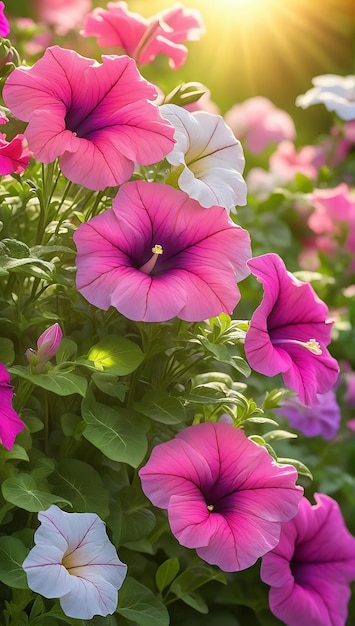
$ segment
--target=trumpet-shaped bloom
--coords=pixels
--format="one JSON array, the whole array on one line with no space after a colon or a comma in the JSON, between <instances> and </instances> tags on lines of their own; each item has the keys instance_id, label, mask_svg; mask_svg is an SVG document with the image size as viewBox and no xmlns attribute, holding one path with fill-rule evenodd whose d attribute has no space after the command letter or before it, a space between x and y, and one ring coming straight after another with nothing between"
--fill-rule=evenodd
<instances>
[{"instance_id":1,"label":"trumpet-shaped bloom","mask_svg":"<svg viewBox=\"0 0 355 626\"><path fill-rule=\"evenodd\" d=\"M270 377L281 373L285 384L297 393L302 403L311 406L319 402L317 394L326 392L333 387L337 379L339 370L337 362L326 349L330 342L332 322L328 318L328 310L326 304L318 298L311 285L300 281L287 270L281 258L276 254L266 254L247 261L252 272L263 285L264 291L263 300L252 316L245 340L245 351L250 366L256 371Z\"/></svg>"},{"instance_id":2,"label":"trumpet-shaped bloom","mask_svg":"<svg viewBox=\"0 0 355 626\"><path fill-rule=\"evenodd\" d=\"M10 32L10 28L9 23L4 13L5 6L3 2L1 0L0 2L0 36L3 37L7 37L7 36Z\"/></svg>"},{"instance_id":3,"label":"trumpet-shaped bloom","mask_svg":"<svg viewBox=\"0 0 355 626\"><path fill-rule=\"evenodd\" d=\"M24 429L25 425L12 406L13 389L10 384L10 376L4 364L0 362L0 443L9 450L13 447L15 439L18 433Z\"/></svg>"},{"instance_id":4,"label":"trumpet-shaped bloom","mask_svg":"<svg viewBox=\"0 0 355 626\"><path fill-rule=\"evenodd\" d=\"M77 247L77 288L90 303L106 311L111 305L130 319L144 321L164 321L176 316L187 321L200 321L224 312L230 314L240 299L240 294L236 283L246 277L249 272L246 262L250 254L249 234L231 221L223 207L212 207L208 212L183 192L164 184L141 181L127 183L120 188L111 209L80 225L73 236Z\"/></svg>"},{"instance_id":5,"label":"trumpet-shaped bloom","mask_svg":"<svg viewBox=\"0 0 355 626\"><path fill-rule=\"evenodd\" d=\"M90 619L95 615L105 616L114 612L117 605L118 595L117 591L121 586L126 575L127 566L121 562L112 543L108 539L103 521L94 513L66 513L54 505L37 515L41 523L35 534L35 545L22 564L27 576L28 584L31 589L47 598L59 598L62 609L67 616L80 619Z\"/></svg>"},{"instance_id":6,"label":"trumpet-shaped bloom","mask_svg":"<svg viewBox=\"0 0 355 626\"><path fill-rule=\"evenodd\" d=\"M325 439L332 440L335 436L340 426L341 418L341 412L337 400L335 392L330 389L327 393L317 395L318 404L314 407L308 407L303 404L296 398L292 398L283 402L281 407L275 411L278 414L286 417L291 427L298 430L308 437L321 436Z\"/></svg>"},{"instance_id":7,"label":"trumpet-shaped bloom","mask_svg":"<svg viewBox=\"0 0 355 626\"><path fill-rule=\"evenodd\" d=\"M294 485L298 474L292 466L278 466L267 451L247 438L243 432L226 423L220 422L194 425L182 431L172 440L155 447L148 462L139 472L144 492L155 506L167 509L171 530L181 544L190 548L196 548L198 555L210 564L215 564L225 571L237 571L250 567L261 556L276 546L279 540L281 522L291 519L297 512L299 502L302 496L302 488Z\"/></svg>"},{"instance_id":8,"label":"trumpet-shaped bloom","mask_svg":"<svg viewBox=\"0 0 355 626\"><path fill-rule=\"evenodd\" d=\"M309 90L304 94L297 97L296 101L296 105L305 109L312 105L319 103L323 103L328 111L335 111L340 118L346 121L355 120L355 75L342 76L330 74L315 76L312 80L314 87Z\"/></svg>"},{"instance_id":9,"label":"trumpet-shaped bloom","mask_svg":"<svg viewBox=\"0 0 355 626\"><path fill-rule=\"evenodd\" d=\"M257 96L246 100L240 104L236 104L225 114L224 119L236 136L241 139L245 139L245 147L253 153L259 154L268 147L271 143L278 143L284 139L294 140L296 136L296 132L293 120L287 112L277 108L269 99L261 96Z\"/></svg>"},{"instance_id":10,"label":"trumpet-shaped bloom","mask_svg":"<svg viewBox=\"0 0 355 626\"><path fill-rule=\"evenodd\" d=\"M29 163L31 156L26 140L23 134L18 134L9 142L8 142L5 134L0 133L0 174L5 175L15 173L20 174L25 170Z\"/></svg>"},{"instance_id":11,"label":"trumpet-shaped bloom","mask_svg":"<svg viewBox=\"0 0 355 626\"><path fill-rule=\"evenodd\" d=\"M355 578L355 539L347 529L337 502L325 494L315 494L316 505L312 505L305 497L301 500L298 514L290 521L282 524L280 542L274 549L263 557L261 568L261 579L270 586L269 601L271 611L287 626L299 626L303 624L310 626L345 626L347 615L347 606L350 596L350 584Z\"/></svg>"},{"instance_id":12,"label":"trumpet-shaped bloom","mask_svg":"<svg viewBox=\"0 0 355 626\"><path fill-rule=\"evenodd\" d=\"M169 163L177 168L179 187L206 208L217 205L225 207L229 211L234 209L236 205L245 205L247 190L242 174L245 163L242 147L221 116L202 111L191 113L181 107L167 104L161 107L161 113L175 128L175 139L176 143L173 150L166 157Z\"/></svg>"},{"instance_id":13,"label":"trumpet-shaped bloom","mask_svg":"<svg viewBox=\"0 0 355 626\"><path fill-rule=\"evenodd\" d=\"M174 129L160 115L158 106L149 101L156 97L156 88L141 77L133 60L123 56L104 56L102 64L81 56L74 51L54 46L47 49L43 57L31 67L18 67L10 74L4 87L3 94L7 105L18 118L29 122L25 134L34 157L44 163L50 163L58 157L62 172L69 180L95 190L118 185L128 180L133 172L135 162L145 165L160 161L172 148Z\"/></svg>"},{"instance_id":14,"label":"trumpet-shaped bloom","mask_svg":"<svg viewBox=\"0 0 355 626\"><path fill-rule=\"evenodd\" d=\"M169 59L171 69L177 69L184 64L187 54L187 49L182 43L188 40L198 40L204 32L204 28L201 16L197 10L185 8L179 3L147 19L136 13L128 11L126 2L109 2L106 9L96 8L86 17L81 34L85 37L96 36L99 46L106 47L118 47L136 60L138 66L153 62L158 54L165 54Z\"/></svg>"},{"instance_id":15,"label":"trumpet-shaped bloom","mask_svg":"<svg viewBox=\"0 0 355 626\"><path fill-rule=\"evenodd\" d=\"M33 372L40 373L46 371L47 367L47 362L57 353L62 337L62 332L58 323L55 323L43 332L38 339L37 344L37 351L30 348L25 352Z\"/></svg>"}]
</instances>

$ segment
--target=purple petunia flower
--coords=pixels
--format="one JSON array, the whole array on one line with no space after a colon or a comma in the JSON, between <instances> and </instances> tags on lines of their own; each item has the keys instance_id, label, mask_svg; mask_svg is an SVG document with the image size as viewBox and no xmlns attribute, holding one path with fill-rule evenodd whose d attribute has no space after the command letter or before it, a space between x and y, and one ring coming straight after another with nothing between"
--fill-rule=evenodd
<instances>
[{"instance_id":1,"label":"purple petunia flower","mask_svg":"<svg viewBox=\"0 0 355 626\"><path fill-rule=\"evenodd\" d=\"M0 362L0 443L9 450L13 447L15 439L18 433L24 429L25 425L12 406L13 387L10 384L10 376L4 364Z\"/></svg>"},{"instance_id":2,"label":"purple petunia flower","mask_svg":"<svg viewBox=\"0 0 355 626\"><path fill-rule=\"evenodd\" d=\"M331 340L332 321L328 319L328 310L326 304L318 298L311 285L300 281L287 270L281 258L276 254L269 253L252 259L247 263L251 271L263 285L264 291L263 300L252 316L245 340L245 351L250 366L256 371L270 377L281 373L285 384L297 393L302 403L311 406L318 403L317 394L326 392L333 387L337 379L339 370L337 362L326 349Z\"/></svg>"},{"instance_id":3,"label":"purple petunia flower","mask_svg":"<svg viewBox=\"0 0 355 626\"><path fill-rule=\"evenodd\" d=\"M281 408L275 410L275 413L286 417L290 426L298 430L308 437L321 436L325 439L332 440L335 436L340 426L341 418L341 411L337 401L336 394L332 389L324 394L317 394L318 404L312 407L308 407L303 404L296 398L283 401Z\"/></svg>"},{"instance_id":4,"label":"purple petunia flower","mask_svg":"<svg viewBox=\"0 0 355 626\"><path fill-rule=\"evenodd\" d=\"M261 556L276 546L279 540L281 521L289 520L296 514L303 490L294 484L298 474L292 466L278 466L266 450L247 438L243 432L226 423L220 422L194 425L185 429L172 440L155 447L148 462L139 472L144 492L156 507L167 508L171 530L181 544L189 548L196 548L198 555L210 564L215 564L225 571L238 571L250 567Z\"/></svg>"},{"instance_id":5,"label":"purple petunia flower","mask_svg":"<svg viewBox=\"0 0 355 626\"><path fill-rule=\"evenodd\" d=\"M113 202L113 208L80 225L74 234L74 240L77 247L77 288L90 303L106 311L112 305L129 319L143 321L166 321L176 316L187 321L200 321L217 315L223 312L230 314L240 299L240 293L236 283L246 277L248 273L246 262L250 254L250 242L248 233L231 221L223 207L212 207L207 211L183 192L164 184L136 181L122 186Z\"/></svg>"},{"instance_id":6,"label":"purple petunia flower","mask_svg":"<svg viewBox=\"0 0 355 626\"><path fill-rule=\"evenodd\" d=\"M71 50L54 46L47 49L43 57L32 66L16 68L7 79L3 91L6 104L18 118L29 122L25 132L29 147L35 158L44 163L51 163L58 157L62 172L70 180L95 191L110 186L116 186L128 180L134 171L134 163L146 165L158 162L174 147L174 130L169 122L161 117L158 106L151 102L157 95L155 87L142 78L133 60L125 56L106 55L102 57L103 63L82 56Z\"/></svg>"},{"instance_id":7,"label":"purple petunia flower","mask_svg":"<svg viewBox=\"0 0 355 626\"><path fill-rule=\"evenodd\" d=\"M279 544L262 558L261 579L270 586L269 601L271 612L287 626L345 626L347 615L347 606L350 596L350 583L355 580L355 539L347 529L337 502L325 494L315 494L316 505L311 505L305 497L301 500L298 513L292 520L281 525L281 535Z\"/></svg>"}]
</instances>

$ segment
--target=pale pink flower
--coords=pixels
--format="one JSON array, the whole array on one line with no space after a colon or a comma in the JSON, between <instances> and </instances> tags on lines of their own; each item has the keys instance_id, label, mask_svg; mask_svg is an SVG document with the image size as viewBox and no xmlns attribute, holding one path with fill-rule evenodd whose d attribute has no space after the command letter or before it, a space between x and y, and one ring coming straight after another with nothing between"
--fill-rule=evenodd
<instances>
[{"instance_id":1,"label":"pale pink flower","mask_svg":"<svg viewBox=\"0 0 355 626\"><path fill-rule=\"evenodd\" d=\"M314 87L309 90L304 94L297 97L296 101L296 105L305 109L312 105L319 103L323 103L328 111L334 111L342 120L349 121L355 119L355 75L342 76L331 74L316 76L312 80Z\"/></svg>"},{"instance_id":2,"label":"pale pink flower","mask_svg":"<svg viewBox=\"0 0 355 626\"><path fill-rule=\"evenodd\" d=\"M247 192L246 185L242 175L245 163L242 147L220 115L215 115L202 111L191 113L179 106L166 104L161 107L161 113L175 128L174 138L176 143L173 149L166 157L169 163L177 170L179 187L204 207L223 206L228 212L234 210L236 205L245 205Z\"/></svg>"},{"instance_id":3,"label":"pale pink flower","mask_svg":"<svg viewBox=\"0 0 355 626\"><path fill-rule=\"evenodd\" d=\"M188 49L182 44L186 41L198 40L204 32L204 28L201 16L197 10L186 8L179 2L149 18L145 18L138 14L128 11L127 2L109 2L106 9L96 8L86 17L81 34L85 37L96 36L99 46L106 47L117 47L136 60L138 66L153 62L158 54L168 55L170 67L175 70L182 66L186 59Z\"/></svg>"},{"instance_id":4,"label":"pale pink flower","mask_svg":"<svg viewBox=\"0 0 355 626\"><path fill-rule=\"evenodd\" d=\"M66 513L53 504L45 511L39 513L38 518L41 523L34 536L35 544L23 563L23 568L27 574L28 586L34 591L47 598L59 598L62 609L67 616L89 621L95 615L105 616L114 613L117 605L118 595L117 591L121 586L126 575L127 567L118 557L114 546L108 539L103 521L94 513Z\"/></svg>"},{"instance_id":5,"label":"pale pink flower","mask_svg":"<svg viewBox=\"0 0 355 626\"><path fill-rule=\"evenodd\" d=\"M41 373L47 370L47 362L57 353L62 337L62 331L58 323L55 323L45 330L38 339L37 344L37 351L30 348L25 352L32 371L36 373Z\"/></svg>"},{"instance_id":6,"label":"pale pink flower","mask_svg":"<svg viewBox=\"0 0 355 626\"><path fill-rule=\"evenodd\" d=\"M129 319L150 322L166 321L176 316L187 321L198 321L218 315L223 312L230 314L241 298L237 283L249 274L246 262L251 253L249 234L230 220L225 210L221 207L214 206L207 211L183 192L165 184L142 181L133 181L121 186L111 208L87 222L80 225L74 234L74 240L77 247L77 288L90 303L106 311L112 305Z\"/></svg>"},{"instance_id":7,"label":"pale pink flower","mask_svg":"<svg viewBox=\"0 0 355 626\"><path fill-rule=\"evenodd\" d=\"M226 122L230 127L235 135L244 142L245 147L251 152L255 154L259 154L271 144L276 144L284 140L294 140L296 136L296 132L293 120L287 112L277 108L268 98L261 96L257 96L248 99L239 104L235 104L230 110L225 113L224 118Z\"/></svg>"},{"instance_id":8,"label":"pale pink flower","mask_svg":"<svg viewBox=\"0 0 355 626\"><path fill-rule=\"evenodd\" d=\"M25 134L34 157L44 163L50 163L58 157L61 170L69 180L94 190L103 189L108 186L117 186L131 177L135 164L146 165L160 161L172 149L174 129L159 113L159 107L151 102L156 96L156 88L141 77L133 60L125 56L103 56L103 64L81 56L73 51L55 46L47 49L43 57L31 67L19 67L12 72L5 83L3 94L6 104L18 118L29 122Z\"/></svg>"},{"instance_id":9,"label":"pale pink flower","mask_svg":"<svg viewBox=\"0 0 355 626\"><path fill-rule=\"evenodd\" d=\"M90 10L92 6L91 0L34 0L34 7L39 21L42 21L56 27L58 33L64 35L70 30L81 24L84 17Z\"/></svg>"},{"instance_id":10,"label":"pale pink flower","mask_svg":"<svg viewBox=\"0 0 355 626\"><path fill-rule=\"evenodd\" d=\"M312 180L317 178L319 168L316 166L315 162L319 154L316 146L308 145L298 149L295 146L291 141L285 140L280 143L270 157L269 163L270 171L277 177L279 184L285 184L292 181L297 173L303 174Z\"/></svg>"},{"instance_id":11,"label":"pale pink flower","mask_svg":"<svg viewBox=\"0 0 355 626\"><path fill-rule=\"evenodd\" d=\"M225 571L237 571L245 569L254 564L258 558L276 546L279 541L281 522L290 519L296 514L303 490L295 484L297 473L292 466L279 466L265 449L248 439L243 431L223 422L213 423L209 422L194 425L183 430L172 440L154 447L147 464L138 471L144 492L154 505L167 510L171 529L181 545L196 549L198 555L210 564L215 564Z\"/></svg>"},{"instance_id":12,"label":"pale pink flower","mask_svg":"<svg viewBox=\"0 0 355 626\"><path fill-rule=\"evenodd\" d=\"M20 418L12 406L13 388L10 384L10 376L4 364L0 362L0 443L9 450L13 447L17 434L23 430L25 426L24 422Z\"/></svg>"}]
</instances>

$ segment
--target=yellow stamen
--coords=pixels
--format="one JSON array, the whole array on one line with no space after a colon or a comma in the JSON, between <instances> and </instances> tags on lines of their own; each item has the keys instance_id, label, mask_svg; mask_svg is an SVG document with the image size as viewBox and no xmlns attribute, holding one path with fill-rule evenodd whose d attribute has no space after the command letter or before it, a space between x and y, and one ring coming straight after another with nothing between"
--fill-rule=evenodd
<instances>
[{"instance_id":1,"label":"yellow stamen","mask_svg":"<svg viewBox=\"0 0 355 626\"><path fill-rule=\"evenodd\" d=\"M144 264L138 270L147 274L151 274L154 268L158 258L158 256L163 254L163 249L161 245L160 244L156 244L152 247L151 251L153 252L153 256Z\"/></svg>"},{"instance_id":2,"label":"yellow stamen","mask_svg":"<svg viewBox=\"0 0 355 626\"><path fill-rule=\"evenodd\" d=\"M209 504L211 505L207 505L207 507L208 511L212 512L214 509L215 508L213 504Z\"/></svg>"},{"instance_id":3,"label":"yellow stamen","mask_svg":"<svg viewBox=\"0 0 355 626\"><path fill-rule=\"evenodd\" d=\"M298 345L305 348L311 352L311 353L316 355L320 355L322 354L322 350L319 343L313 338L305 342L297 340L289 339L276 339L272 340L272 344L277 344L290 343Z\"/></svg>"},{"instance_id":4,"label":"yellow stamen","mask_svg":"<svg viewBox=\"0 0 355 626\"><path fill-rule=\"evenodd\" d=\"M157 244L155 244L151 250L154 254L158 254L159 255L163 254L163 249L161 245Z\"/></svg>"}]
</instances>

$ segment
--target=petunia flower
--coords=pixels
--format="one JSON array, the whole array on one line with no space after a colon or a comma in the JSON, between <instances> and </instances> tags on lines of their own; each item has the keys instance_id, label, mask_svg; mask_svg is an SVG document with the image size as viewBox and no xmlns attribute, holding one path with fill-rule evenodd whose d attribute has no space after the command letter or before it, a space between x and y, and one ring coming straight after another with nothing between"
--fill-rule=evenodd
<instances>
[{"instance_id":1,"label":"petunia flower","mask_svg":"<svg viewBox=\"0 0 355 626\"><path fill-rule=\"evenodd\" d=\"M314 87L296 98L296 105L305 109L312 105L319 103L323 103L328 111L335 111L339 118L348 121L355 119L355 75L342 76L331 74L316 76L312 80Z\"/></svg>"},{"instance_id":2,"label":"petunia flower","mask_svg":"<svg viewBox=\"0 0 355 626\"><path fill-rule=\"evenodd\" d=\"M26 356L33 372L40 373L46 371L48 361L57 353L62 337L62 331L58 323L55 323L45 330L40 336L37 341L37 351L30 348L26 352Z\"/></svg>"},{"instance_id":3,"label":"petunia flower","mask_svg":"<svg viewBox=\"0 0 355 626\"><path fill-rule=\"evenodd\" d=\"M312 407L308 407L301 403L297 398L293 398L283 401L281 407L275 410L275 413L286 417L288 422L291 427L296 429L308 437L320 436L328 440L333 440L340 426L341 418L341 411L335 393L332 389L323 394L317 394L318 405Z\"/></svg>"},{"instance_id":4,"label":"petunia flower","mask_svg":"<svg viewBox=\"0 0 355 626\"><path fill-rule=\"evenodd\" d=\"M15 439L18 433L24 429L25 425L12 406L13 388L10 384L10 376L4 364L0 362L0 443L9 450L13 447Z\"/></svg>"},{"instance_id":5,"label":"petunia flower","mask_svg":"<svg viewBox=\"0 0 355 626\"><path fill-rule=\"evenodd\" d=\"M91 10L92 6L91 0L33 0L34 8L37 18L47 24L55 26L58 34L64 35L70 30L79 24L81 24L86 14Z\"/></svg>"},{"instance_id":6,"label":"petunia flower","mask_svg":"<svg viewBox=\"0 0 355 626\"><path fill-rule=\"evenodd\" d=\"M25 132L30 148L35 158L44 163L50 163L58 157L62 172L70 180L95 191L110 186L116 186L129 179L134 169L134 163L146 165L160 161L173 147L173 127L159 115L159 107L148 100L155 100L156 88L141 77L133 60L125 56L104 56L102 64L81 56L74 51L54 46L47 49L43 57L31 67L19 67L12 72L5 83L3 94L7 105L15 116L29 123Z\"/></svg>"},{"instance_id":7,"label":"petunia flower","mask_svg":"<svg viewBox=\"0 0 355 626\"><path fill-rule=\"evenodd\" d=\"M289 520L296 514L303 491L301 487L295 486L297 474L292 466L278 466L266 450L247 438L243 432L226 423L219 422L194 425L183 430L172 440L155 447L148 462L139 472L144 493L154 505L167 510L171 529L181 545L195 549L201 558L211 564L215 564L225 571L237 571L245 569L254 564L258 558L276 546L279 540L281 521Z\"/></svg>"},{"instance_id":8,"label":"petunia flower","mask_svg":"<svg viewBox=\"0 0 355 626\"><path fill-rule=\"evenodd\" d=\"M113 203L113 207L79 226L73 236L77 249L77 288L90 303L106 311L112 305L129 319L143 321L166 321L176 316L187 321L198 321L215 316L223 312L230 314L240 299L237 283L249 274L246 262L250 253L250 242L248 233L230 220L225 210L216 206L207 211L183 192L165 184L140 181L133 181L121 186Z\"/></svg>"},{"instance_id":9,"label":"petunia flower","mask_svg":"<svg viewBox=\"0 0 355 626\"><path fill-rule=\"evenodd\" d=\"M117 591L121 586L126 575L127 566L121 562L112 543L108 539L103 521L94 513L65 513L54 504L45 511L39 513L38 518L41 523L34 536L35 544L22 565L27 575L28 585L32 590L47 598L59 598L62 609L67 616L80 619L90 619L95 615L107 616L115 611L118 599Z\"/></svg>"},{"instance_id":10,"label":"petunia flower","mask_svg":"<svg viewBox=\"0 0 355 626\"><path fill-rule=\"evenodd\" d=\"M136 60L138 66L153 62L158 54L165 54L169 59L169 66L175 70L180 68L184 64L188 50L182 43L186 41L198 40L204 32L204 26L199 12L195 9L185 8L181 3L176 3L172 7L158 13L149 18L145 18L138 14L128 11L127 2L109 2L106 9L96 8L86 17L81 34L85 37L96 36L98 45L104 47L117 47Z\"/></svg>"},{"instance_id":11,"label":"petunia flower","mask_svg":"<svg viewBox=\"0 0 355 626\"><path fill-rule=\"evenodd\" d=\"M242 174L245 163L242 147L221 116L202 111L191 113L181 107L171 104L161 106L161 113L175 128L175 146L166 158L178 173L178 184L180 188L206 208L217 205L225 207L227 211L234 210L236 205L245 205L247 190Z\"/></svg>"},{"instance_id":12,"label":"petunia flower","mask_svg":"<svg viewBox=\"0 0 355 626\"><path fill-rule=\"evenodd\" d=\"M7 141L6 135L0 132L0 175L5 175L14 173L19 174L25 170L29 163L31 156L25 136L22 134L17 134L11 141Z\"/></svg>"},{"instance_id":13,"label":"petunia flower","mask_svg":"<svg viewBox=\"0 0 355 626\"><path fill-rule=\"evenodd\" d=\"M0 37L7 37L7 36L10 32L10 28L9 23L5 15L4 16L4 11L5 7L4 2L0 1Z\"/></svg>"},{"instance_id":14,"label":"petunia flower","mask_svg":"<svg viewBox=\"0 0 355 626\"><path fill-rule=\"evenodd\" d=\"M259 154L263 151L271 144L278 143L283 140L294 140L296 136L296 131L293 120L287 112L277 108L269 99L262 96L257 96L248 99L241 103L233 105L233 107L225 113L224 118L226 122L230 127L235 135L240 139L245 139L245 147L251 152L255 154Z\"/></svg>"},{"instance_id":15,"label":"petunia flower","mask_svg":"<svg viewBox=\"0 0 355 626\"><path fill-rule=\"evenodd\" d=\"M285 384L297 393L303 404L312 406L318 402L317 394L326 392L333 387L337 379L339 370L337 362L326 349L331 340L332 321L328 319L328 310L326 304L318 298L310 284L300 281L287 270L281 258L277 254L269 253L247 261L249 268L262 284L264 289L263 300L252 316L245 340L245 350L248 361L252 369L267 376L274 376L281 373Z\"/></svg>"},{"instance_id":16,"label":"petunia flower","mask_svg":"<svg viewBox=\"0 0 355 626\"><path fill-rule=\"evenodd\" d=\"M298 514L290 521L282 524L280 542L275 548L263 557L261 568L261 580L271 586L269 594L269 603L272 613L287 626L345 626L347 618L347 605L350 598L350 583L355 580L355 539L347 529L337 502L325 494L315 494L316 505L312 505L305 497L301 500Z\"/></svg>"}]
</instances>

